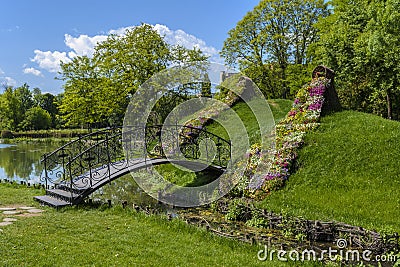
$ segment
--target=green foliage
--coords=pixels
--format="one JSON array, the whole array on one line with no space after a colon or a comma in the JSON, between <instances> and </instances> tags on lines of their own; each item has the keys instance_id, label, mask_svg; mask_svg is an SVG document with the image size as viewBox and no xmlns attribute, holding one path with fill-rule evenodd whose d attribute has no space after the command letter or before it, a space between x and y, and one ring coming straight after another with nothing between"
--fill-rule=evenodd
<instances>
[{"instance_id":1,"label":"green foliage","mask_svg":"<svg viewBox=\"0 0 400 267\"><path fill-rule=\"evenodd\" d=\"M339 97L344 106L355 110L374 113L384 117L396 119L400 118L400 86L399 82L400 60L400 29L399 25L400 13L400 3L396 0L383 1L379 0L370 1L362 0L357 2L346 0L337 0L332 2L334 13L325 19L321 20L318 26L321 34L321 38L314 48L319 62L325 64L335 70L336 74L335 80L337 84Z\"/></svg>"},{"instance_id":2,"label":"green foliage","mask_svg":"<svg viewBox=\"0 0 400 267\"><path fill-rule=\"evenodd\" d=\"M201 92L201 96L206 97L211 97L211 82L207 73L206 72L204 79L203 83L202 81Z\"/></svg>"},{"instance_id":3,"label":"green foliage","mask_svg":"<svg viewBox=\"0 0 400 267\"><path fill-rule=\"evenodd\" d=\"M15 89L11 87L7 87L2 95L0 95L0 128L14 130L16 130L23 116L22 111L21 105L21 100L16 97Z\"/></svg>"},{"instance_id":4,"label":"green foliage","mask_svg":"<svg viewBox=\"0 0 400 267\"><path fill-rule=\"evenodd\" d=\"M56 128L60 126L59 124L58 115L59 111L58 107L60 102L61 102L57 97L49 93L42 94L40 89L38 88L34 88L33 91L33 97L35 105L39 106L41 108L49 113L51 117L51 128Z\"/></svg>"},{"instance_id":5,"label":"green foliage","mask_svg":"<svg viewBox=\"0 0 400 267\"><path fill-rule=\"evenodd\" d=\"M0 129L7 129L15 131L25 129L46 129L50 127L57 127L57 116L58 112L57 105L57 98L49 93L42 95L40 89L35 88L32 93L27 84L25 84L18 88L9 87L5 88L4 94L0 94ZM50 117L50 122L48 122L48 114Z\"/></svg>"},{"instance_id":6,"label":"green foliage","mask_svg":"<svg viewBox=\"0 0 400 267\"><path fill-rule=\"evenodd\" d=\"M292 88L298 88L296 81L303 82L305 75L300 80L298 74L304 75L312 59L307 53L308 47L318 39L317 30L314 26L318 19L329 14L327 6L324 0L300 0L292 1L262 0L253 10L249 12L239 21L234 29L230 30L222 48L221 54L229 65L239 65L241 71L253 79L267 98L285 98L294 93ZM295 71L295 69L304 69L304 71Z\"/></svg>"},{"instance_id":7,"label":"green foliage","mask_svg":"<svg viewBox=\"0 0 400 267\"><path fill-rule=\"evenodd\" d=\"M52 121L51 117L48 111L45 110L38 106L37 107L33 107L28 110L25 114L25 119L21 122L21 126L20 127L25 130L42 130L49 129L51 125Z\"/></svg>"},{"instance_id":8,"label":"green foliage","mask_svg":"<svg viewBox=\"0 0 400 267\"><path fill-rule=\"evenodd\" d=\"M251 227L257 227L259 228L264 227L264 228L268 227L268 223L266 219L262 218L261 214L261 210L259 209L252 209L252 215L251 219L246 221L246 225L250 226Z\"/></svg>"},{"instance_id":9,"label":"green foliage","mask_svg":"<svg viewBox=\"0 0 400 267\"><path fill-rule=\"evenodd\" d=\"M143 24L126 31L124 35L109 35L106 41L97 44L93 58L86 56L76 57L70 62L61 64L61 71L59 79L65 80L65 94L60 108L64 122L70 126L78 126L82 125L99 126L117 125L121 124L129 101L138 88L153 75L159 72L172 64L180 64L191 61L205 61L206 57L197 49L189 50L179 46L170 47L161 36L149 24Z\"/></svg>"},{"instance_id":10,"label":"green foliage","mask_svg":"<svg viewBox=\"0 0 400 267\"><path fill-rule=\"evenodd\" d=\"M246 204L243 200L239 198L235 198L230 202L228 207L228 211L225 215L225 219L231 221L243 221L244 219L244 214L246 210Z\"/></svg>"}]
</instances>

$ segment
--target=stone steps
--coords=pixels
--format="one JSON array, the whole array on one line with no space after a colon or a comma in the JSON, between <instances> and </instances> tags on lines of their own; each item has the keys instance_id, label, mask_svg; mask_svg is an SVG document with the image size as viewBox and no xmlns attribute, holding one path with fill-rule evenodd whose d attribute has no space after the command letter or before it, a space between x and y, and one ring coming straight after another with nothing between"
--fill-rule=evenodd
<instances>
[{"instance_id":1,"label":"stone steps","mask_svg":"<svg viewBox=\"0 0 400 267\"><path fill-rule=\"evenodd\" d=\"M72 203L55 197L50 195L45 195L43 196L35 196L34 199L44 205L45 205L57 208L68 206L72 204Z\"/></svg>"}]
</instances>

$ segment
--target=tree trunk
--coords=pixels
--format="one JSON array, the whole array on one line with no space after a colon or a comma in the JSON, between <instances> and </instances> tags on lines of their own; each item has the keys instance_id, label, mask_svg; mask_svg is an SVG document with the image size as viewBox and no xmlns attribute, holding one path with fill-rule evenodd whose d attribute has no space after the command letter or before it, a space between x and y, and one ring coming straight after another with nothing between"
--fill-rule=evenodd
<instances>
[{"instance_id":1,"label":"tree trunk","mask_svg":"<svg viewBox=\"0 0 400 267\"><path fill-rule=\"evenodd\" d=\"M389 87L386 92L387 94L386 93L387 109L387 113L388 119L392 120L392 105L391 92Z\"/></svg>"}]
</instances>

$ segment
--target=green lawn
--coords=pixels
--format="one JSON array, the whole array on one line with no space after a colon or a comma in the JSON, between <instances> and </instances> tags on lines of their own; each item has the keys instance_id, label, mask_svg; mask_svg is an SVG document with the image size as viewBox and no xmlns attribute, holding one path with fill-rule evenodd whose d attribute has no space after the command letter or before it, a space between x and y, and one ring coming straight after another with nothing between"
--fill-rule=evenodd
<instances>
[{"instance_id":1,"label":"green lawn","mask_svg":"<svg viewBox=\"0 0 400 267\"><path fill-rule=\"evenodd\" d=\"M58 211L51 208L45 208L45 213L37 217L19 218L14 224L0 228L0 266L7 266L298 266L293 262L288 264L281 262L259 261L256 254L262 247L217 237L206 231L187 224L176 219L169 221L165 218L160 216L150 216L119 207L107 208L80 208L68 208ZM18 186L11 186L0 184L0 208L15 203L23 205L38 205L32 202L32 196L37 195L41 190L28 189ZM0 213L0 221L6 216ZM309 266L315 264L310 261Z\"/></svg>"},{"instance_id":2,"label":"green lawn","mask_svg":"<svg viewBox=\"0 0 400 267\"><path fill-rule=\"evenodd\" d=\"M277 212L283 211L296 216L303 216L309 219L334 220L381 231L400 231L400 123L383 119L374 115L350 111L345 111L322 118L322 124L317 131L306 135L305 145L300 151L298 160L299 168L297 172L289 178L287 185L281 190L273 193L262 202L262 207Z\"/></svg>"},{"instance_id":3,"label":"green lawn","mask_svg":"<svg viewBox=\"0 0 400 267\"><path fill-rule=\"evenodd\" d=\"M160 173L163 177L163 178L172 183L180 186L187 187L195 187L204 185L209 183L218 178L218 173L214 173L216 172L208 169L198 172L193 172L187 171L182 167L177 167L171 164L166 164L164 165L155 166L156 171Z\"/></svg>"},{"instance_id":4,"label":"green lawn","mask_svg":"<svg viewBox=\"0 0 400 267\"><path fill-rule=\"evenodd\" d=\"M33 187L27 188L23 186L14 183L12 184L6 183L2 181L0 184L0 207L15 204L25 205L29 206L38 203L33 200L33 196L39 195L43 195L45 193L44 190L38 189L34 189Z\"/></svg>"}]
</instances>

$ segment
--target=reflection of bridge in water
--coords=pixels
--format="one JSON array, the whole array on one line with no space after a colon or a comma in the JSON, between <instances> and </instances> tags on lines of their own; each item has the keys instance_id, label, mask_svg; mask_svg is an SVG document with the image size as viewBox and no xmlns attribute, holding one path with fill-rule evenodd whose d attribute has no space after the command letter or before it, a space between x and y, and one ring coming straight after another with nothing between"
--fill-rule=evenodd
<instances>
[{"instance_id":1,"label":"reflection of bridge in water","mask_svg":"<svg viewBox=\"0 0 400 267\"><path fill-rule=\"evenodd\" d=\"M139 126L120 128L122 127L109 128L88 134L68 143L49 154L45 154L42 159L44 170L41 179L46 184L46 195L34 198L44 204L56 207L78 204L95 191L114 180L130 172L156 165L171 163L182 166L190 170L202 170L208 167L222 172L228 166L231 156L231 143L224 139L199 127L176 125L155 125L151 126Z\"/></svg>"}]
</instances>

